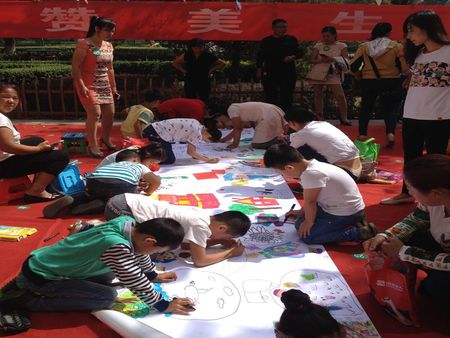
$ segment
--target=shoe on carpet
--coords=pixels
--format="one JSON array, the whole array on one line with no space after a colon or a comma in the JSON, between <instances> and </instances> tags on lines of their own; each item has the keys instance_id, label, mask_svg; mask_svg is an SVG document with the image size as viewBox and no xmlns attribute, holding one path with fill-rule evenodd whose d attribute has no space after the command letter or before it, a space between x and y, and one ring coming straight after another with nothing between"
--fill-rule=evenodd
<instances>
[{"instance_id":1,"label":"shoe on carpet","mask_svg":"<svg viewBox=\"0 0 450 338\"><path fill-rule=\"evenodd\" d=\"M88 214L103 213L106 203L101 200L96 199L96 200L89 201L91 202L81 204L75 207L71 210L71 214L74 215L81 215Z\"/></svg>"},{"instance_id":2,"label":"shoe on carpet","mask_svg":"<svg viewBox=\"0 0 450 338\"><path fill-rule=\"evenodd\" d=\"M62 197L64 195L58 194L53 194L49 197L45 197L35 196L26 194L25 193L24 198L25 203L29 204L34 203L48 202Z\"/></svg>"},{"instance_id":3,"label":"shoe on carpet","mask_svg":"<svg viewBox=\"0 0 450 338\"><path fill-rule=\"evenodd\" d=\"M45 218L56 218L58 214L64 210L68 207L73 204L74 200L73 197L69 196L70 195L65 195L65 196L46 206L43 210L43 214Z\"/></svg>"},{"instance_id":4,"label":"shoe on carpet","mask_svg":"<svg viewBox=\"0 0 450 338\"><path fill-rule=\"evenodd\" d=\"M96 224L81 220L77 220L69 229L69 235L71 235L80 232L86 231L95 226L95 225Z\"/></svg>"},{"instance_id":5,"label":"shoe on carpet","mask_svg":"<svg viewBox=\"0 0 450 338\"><path fill-rule=\"evenodd\" d=\"M415 201L414 197L410 196L407 196L399 198L393 197L386 198L380 201L380 204L385 205L395 205L407 203L412 203Z\"/></svg>"},{"instance_id":6,"label":"shoe on carpet","mask_svg":"<svg viewBox=\"0 0 450 338\"><path fill-rule=\"evenodd\" d=\"M365 220L357 223L356 226L358 230L359 238L357 238L361 241L365 241L369 239L374 237L378 232L378 231L374 223L369 223Z\"/></svg>"},{"instance_id":7,"label":"shoe on carpet","mask_svg":"<svg viewBox=\"0 0 450 338\"><path fill-rule=\"evenodd\" d=\"M5 335L13 335L21 333L26 331L31 328L31 322L28 313L24 310L18 309L14 309L0 306L0 331Z\"/></svg>"}]
</instances>

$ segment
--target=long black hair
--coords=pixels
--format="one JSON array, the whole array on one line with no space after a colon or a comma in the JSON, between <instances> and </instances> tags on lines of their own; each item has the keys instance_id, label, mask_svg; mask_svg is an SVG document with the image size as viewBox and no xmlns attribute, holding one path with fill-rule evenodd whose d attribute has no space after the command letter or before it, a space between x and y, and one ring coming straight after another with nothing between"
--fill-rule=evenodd
<instances>
[{"instance_id":1,"label":"long black hair","mask_svg":"<svg viewBox=\"0 0 450 338\"><path fill-rule=\"evenodd\" d=\"M90 20L90 23L88 31L86 35L86 39L92 37L95 33L96 32L95 28L97 27L100 29L105 29L110 31L114 29L115 29L116 25L115 21L109 18L104 17L92 16Z\"/></svg>"},{"instance_id":2,"label":"long black hair","mask_svg":"<svg viewBox=\"0 0 450 338\"><path fill-rule=\"evenodd\" d=\"M404 47L406 61L411 65L413 64L420 50L424 47L423 45L417 46L413 44L410 40L406 38L411 26L417 27L425 31L429 39L441 45L449 45L450 41L448 35L440 17L433 10L425 10L416 12L408 16L404 22L403 27L404 36L406 41Z\"/></svg>"},{"instance_id":3,"label":"long black hair","mask_svg":"<svg viewBox=\"0 0 450 338\"><path fill-rule=\"evenodd\" d=\"M371 35L370 40L374 40L378 38L386 37L392 30L392 26L390 23L386 22L378 22L374 27L371 32Z\"/></svg>"}]
</instances>

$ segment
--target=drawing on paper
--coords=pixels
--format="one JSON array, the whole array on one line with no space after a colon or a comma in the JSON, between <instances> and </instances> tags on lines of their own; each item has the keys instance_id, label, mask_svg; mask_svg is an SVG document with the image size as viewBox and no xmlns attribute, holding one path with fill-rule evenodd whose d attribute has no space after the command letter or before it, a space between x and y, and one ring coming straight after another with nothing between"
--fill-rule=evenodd
<instances>
[{"instance_id":1,"label":"drawing on paper","mask_svg":"<svg viewBox=\"0 0 450 338\"><path fill-rule=\"evenodd\" d=\"M262 197L258 196L254 196L256 197L248 197L239 199L237 198L233 199L233 203L238 203L246 205L250 205L258 207L264 207L275 206L279 205L279 204L276 198L263 196Z\"/></svg>"},{"instance_id":2,"label":"drawing on paper","mask_svg":"<svg viewBox=\"0 0 450 338\"><path fill-rule=\"evenodd\" d=\"M226 277L220 274L213 272L188 268L181 268L173 270L177 273L177 280L173 282L163 284L162 287L165 293L173 297L183 298L186 297L192 299L195 304L196 311L190 313L190 316L172 315L171 318L186 320L218 320L232 315L238 310L241 300L240 294L236 286Z\"/></svg>"},{"instance_id":3,"label":"drawing on paper","mask_svg":"<svg viewBox=\"0 0 450 338\"><path fill-rule=\"evenodd\" d=\"M346 327L345 328L347 332L347 336L353 338L379 338L380 336L377 331L374 325L369 321L362 322L354 321L343 321L345 322L341 322L341 324Z\"/></svg>"},{"instance_id":4,"label":"drawing on paper","mask_svg":"<svg viewBox=\"0 0 450 338\"><path fill-rule=\"evenodd\" d=\"M202 208L207 209L211 209L218 208L220 204L218 200L214 194L210 193L203 194L190 194L184 195L162 194L151 195L161 201L165 201L171 204L183 206L193 206Z\"/></svg>"},{"instance_id":5,"label":"drawing on paper","mask_svg":"<svg viewBox=\"0 0 450 338\"><path fill-rule=\"evenodd\" d=\"M268 247L258 253L266 258L286 257L287 256L295 257L299 258L304 257L304 252L302 249L302 243L298 242L288 242L277 245ZM276 233L276 229L274 232Z\"/></svg>"},{"instance_id":6,"label":"drawing on paper","mask_svg":"<svg viewBox=\"0 0 450 338\"><path fill-rule=\"evenodd\" d=\"M309 295L312 302L319 304L327 308L335 318L342 317L350 317L364 314L364 310L360 306L358 302L356 301L352 292L339 273L324 271L318 271L306 269L292 271L287 273L281 278L280 287L276 288L272 293L277 303L282 307L280 299L282 292L292 288L301 290Z\"/></svg>"},{"instance_id":7,"label":"drawing on paper","mask_svg":"<svg viewBox=\"0 0 450 338\"><path fill-rule=\"evenodd\" d=\"M266 280L260 280L256 279L254 280L247 280L243 281L243 286L244 294L245 298L248 303L267 303L270 298L269 294L272 283Z\"/></svg>"},{"instance_id":8,"label":"drawing on paper","mask_svg":"<svg viewBox=\"0 0 450 338\"><path fill-rule=\"evenodd\" d=\"M173 252L169 251L164 252L159 254L154 258L151 260L155 263L169 263L175 261L176 261L177 257L176 256Z\"/></svg>"},{"instance_id":9,"label":"drawing on paper","mask_svg":"<svg viewBox=\"0 0 450 338\"><path fill-rule=\"evenodd\" d=\"M248 231L246 235L242 239L242 241L247 242L259 243L266 244L275 244L280 243L283 239L283 235L275 232L275 231L268 229L263 226L259 225L253 225Z\"/></svg>"}]
</instances>

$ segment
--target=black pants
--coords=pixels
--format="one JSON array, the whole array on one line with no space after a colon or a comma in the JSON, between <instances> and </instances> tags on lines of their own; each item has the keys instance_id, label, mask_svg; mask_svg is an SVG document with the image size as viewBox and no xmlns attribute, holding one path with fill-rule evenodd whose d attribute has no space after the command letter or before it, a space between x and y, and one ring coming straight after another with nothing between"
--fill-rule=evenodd
<instances>
[{"instance_id":1,"label":"black pants","mask_svg":"<svg viewBox=\"0 0 450 338\"><path fill-rule=\"evenodd\" d=\"M266 102L274 104L286 111L292 106L296 82L296 76L295 71L293 73L285 74L274 74L268 73L263 79L263 83L265 99Z\"/></svg>"},{"instance_id":2,"label":"black pants","mask_svg":"<svg viewBox=\"0 0 450 338\"><path fill-rule=\"evenodd\" d=\"M153 126L150 125L145 128L143 132L143 136L148 138L151 141L160 143L164 150L165 154L165 160L159 163L162 164L172 164L175 162L176 158L173 151L171 143L166 141L162 139L156 131Z\"/></svg>"},{"instance_id":3,"label":"black pants","mask_svg":"<svg viewBox=\"0 0 450 338\"><path fill-rule=\"evenodd\" d=\"M58 150L51 150L45 152L23 155L15 155L10 157L5 160L0 162L0 178L15 178L37 173L44 172L56 176L61 172L62 172L69 162L69 158L68 154ZM31 137L21 140L21 144L31 146L35 146L45 141L43 138L37 137Z\"/></svg>"},{"instance_id":4,"label":"black pants","mask_svg":"<svg viewBox=\"0 0 450 338\"><path fill-rule=\"evenodd\" d=\"M429 296L435 301L441 302L450 307L450 272L438 270L426 269L427 277L422 282L419 289ZM405 243L407 245L434 252L444 252L441 246L433 238L429 231L419 231L414 234L412 238Z\"/></svg>"},{"instance_id":5,"label":"black pants","mask_svg":"<svg viewBox=\"0 0 450 338\"><path fill-rule=\"evenodd\" d=\"M450 120L418 120L406 118L403 118L403 125L402 123L403 138L404 164L412 160L423 155L423 148L425 147L427 153L430 154L435 153L442 154L446 154L447 145L450 135ZM402 193L409 193L405 184L403 182Z\"/></svg>"},{"instance_id":6,"label":"black pants","mask_svg":"<svg viewBox=\"0 0 450 338\"><path fill-rule=\"evenodd\" d=\"M361 108L359 118L359 135L367 135L369 122L371 118L376 99L379 97L381 102L381 107L386 127L386 134L391 133L395 133L395 129L397 120L397 111L402 98L401 78L390 78L388 79L365 79L361 80L361 85L362 97Z\"/></svg>"},{"instance_id":7,"label":"black pants","mask_svg":"<svg viewBox=\"0 0 450 338\"><path fill-rule=\"evenodd\" d=\"M191 98L195 99L196 98L200 99L206 103L208 102L210 96L211 90L211 85L209 80L208 78L200 80L196 79L185 79L184 87L185 93L186 98Z\"/></svg>"}]
</instances>

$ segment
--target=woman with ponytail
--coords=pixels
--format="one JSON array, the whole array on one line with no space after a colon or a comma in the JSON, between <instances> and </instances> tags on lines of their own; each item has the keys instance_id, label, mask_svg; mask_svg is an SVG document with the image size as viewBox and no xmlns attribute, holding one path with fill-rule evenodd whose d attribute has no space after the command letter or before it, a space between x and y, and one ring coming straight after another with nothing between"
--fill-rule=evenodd
<instances>
[{"instance_id":1,"label":"woman with ponytail","mask_svg":"<svg viewBox=\"0 0 450 338\"><path fill-rule=\"evenodd\" d=\"M113 65L113 46L109 41L114 34L116 25L114 21L108 18L93 16L85 39L80 39L77 43L72 62L72 73L78 96L87 114L86 127L86 133L88 144L88 151L91 156L97 158L103 157L97 139L97 123L102 117L102 135L100 139L101 143L105 145L108 150L115 150L115 146L111 142L110 137L115 111L114 102L114 98L118 99L119 95L116 88Z\"/></svg>"},{"instance_id":2,"label":"woman with ponytail","mask_svg":"<svg viewBox=\"0 0 450 338\"><path fill-rule=\"evenodd\" d=\"M282 293L281 300L286 307L280 318L279 322L276 324L275 333L276 338L342 338L346 337L346 330L334 319L326 308L317 304L312 303L310 297L305 293L296 289L292 289Z\"/></svg>"}]
</instances>

